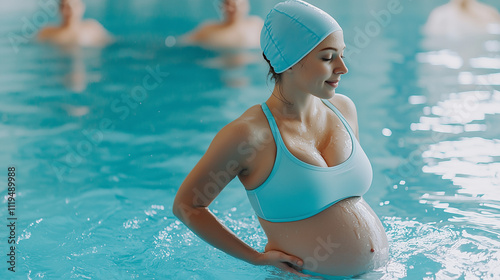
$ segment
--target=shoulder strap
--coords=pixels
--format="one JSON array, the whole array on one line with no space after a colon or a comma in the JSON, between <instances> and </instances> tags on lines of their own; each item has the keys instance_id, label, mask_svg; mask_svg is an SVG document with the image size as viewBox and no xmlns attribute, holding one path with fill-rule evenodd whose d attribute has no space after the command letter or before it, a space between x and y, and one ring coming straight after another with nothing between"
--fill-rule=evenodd
<instances>
[{"instance_id":1,"label":"shoulder strap","mask_svg":"<svg viewBox=\"0 0 500 280\"><path fill-rule=\"evenodd\" d=\"M261 107L267 119L272 132L275 143L277 147L279 146L278 143L283 143L283 141L277 125L275 120L269 108L265 102L261 104Z\"/></svg>"},{"instance_id":2,"label":"shoulder strap","mask_svg":"<svg viewBox=\"0 0 500 280\"><path fill-rule=\"evenodd\" d=\"M340 111L328 100L326 99L322 99L323 103L329 107L339 118L342 122L348 131L353 136L355 135L351 127Z\"/></svg>"}]
</instances>

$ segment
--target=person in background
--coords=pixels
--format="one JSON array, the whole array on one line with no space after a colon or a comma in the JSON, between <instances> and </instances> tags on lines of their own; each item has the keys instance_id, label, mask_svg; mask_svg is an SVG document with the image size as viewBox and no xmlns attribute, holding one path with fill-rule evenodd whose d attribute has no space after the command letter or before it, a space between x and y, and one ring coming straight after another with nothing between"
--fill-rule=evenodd
<instances>
[{"instance_id":1,"label":"person in background","mask_svg":"<svg viewBox=\"0 0 500 280\"><path fill-rule=\"evenodd\" d=\"M250 9L248 0L221 0L220 4L224 16L222 21L218 22L211 21L201 24L194 30L182 36L180 39L181 44L194 45L199 45L211 48L258 48L260 43L260 32L263 25L263 21L260 17L248 15Z\"/></svg>"},{"instance_id":2,"label":"person in background","mask_svg":"<svg viewBox=\"0 0 500 280\"><path fill-rule=\"evenodd\" d=\"M500 14L496 9L485 4L481 3L476 0L452 0L448 3L436 8L431 12L427 22L425 25L423 30L426 35L430 35L452 37L461 37L469 35L482 34L486 34L496 25L496 29L500 29Z\"/></svg>"},{"instance_id":3,"label":"person in background","mask_svg":"<svg viewBox=\"0 0 500 280\"><path fill-rule=\"evenodd\" d=\"M83 15L85 11L85 4L80 0L61 0L59 8L62 19L60 26L49 26L44 28L39 32L38 37L39 41L52 43L65 46L75 46L96 47L105 46L113 40L110 35L100 23L93 19L83 20Z\"/></svg>"}]
</instances>

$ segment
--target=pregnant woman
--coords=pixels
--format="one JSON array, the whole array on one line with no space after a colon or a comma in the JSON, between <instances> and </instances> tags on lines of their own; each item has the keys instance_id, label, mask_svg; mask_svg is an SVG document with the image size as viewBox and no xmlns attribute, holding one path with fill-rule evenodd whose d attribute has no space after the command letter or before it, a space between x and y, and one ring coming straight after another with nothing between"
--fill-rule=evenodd
<instances>
[{"instance_id":1,"label":"pregnant woman","mask_svg":"<svg viewBox=\"0 0 500 280\"><path fill-rule=\"evenodd\" d=\"M241 116L223 128L215 137L205 154L183 182L177 193L173 207L174 214L199 236L212 245L235 257L256 265L271 265L299 275L358 275L383 265L388 257L388 240L381 221L361 196L369 189L372 179L372 167L358 140L358 126L355 106L349 98L334 92L342 75L348 72L342 57L345 48L342 29L332 17L323 11L303 1L293 0L277 4L268 15L261 33L261 47L275 85L272 95L262 104L251 107ZM259 252L244 243L209 211L208 207L228 182L238 175L268 239L264 252Z\"/></svg>"}]
</instances>

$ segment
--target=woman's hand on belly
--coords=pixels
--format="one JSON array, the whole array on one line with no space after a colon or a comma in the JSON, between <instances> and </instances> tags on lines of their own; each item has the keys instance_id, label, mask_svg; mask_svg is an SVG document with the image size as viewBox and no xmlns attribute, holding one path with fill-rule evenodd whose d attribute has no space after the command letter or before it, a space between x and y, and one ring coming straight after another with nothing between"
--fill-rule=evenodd
<instances>
[{"instance_id":1,"label":"woman's hand on belly","mask_svg":"<svg viewBox=\"0 0 500 280\"><path fill-rule=\"evenodd\" d=\"M304 263L301 259L295 256L287 254L281 251L275 250L269 250L268 252L266 248L266 252L262 253L256 261L255 265L269 265L274 266L288 272L293 273L302 277L306 277L311 276L300 272Z\"/></svg>"}]
</instances>

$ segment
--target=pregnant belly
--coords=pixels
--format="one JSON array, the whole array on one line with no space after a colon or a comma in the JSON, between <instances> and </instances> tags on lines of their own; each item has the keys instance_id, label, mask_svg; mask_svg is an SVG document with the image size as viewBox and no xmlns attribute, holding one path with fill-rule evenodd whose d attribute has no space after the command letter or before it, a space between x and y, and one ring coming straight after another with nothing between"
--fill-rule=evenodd
<instances>
[{"instance_id":1,"label":"pregnant belly","mask_svg":"<svg viewBox=\"0 0 500 280\"><path fill-rule=\"evenodd\" d=\"M265 250L279 250L298 257L305 261L303 269L314 272L329 275L358 275L384 265L388 257L388 243L386 234L380 221L368 204L361 197L353 197L341 201L312 217L298 221L282 223L273 223L260 219L261 224L268 238L268 243Z\"/></svg>"}]
</instances>

